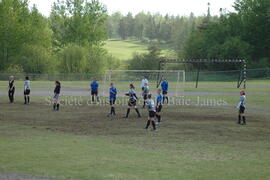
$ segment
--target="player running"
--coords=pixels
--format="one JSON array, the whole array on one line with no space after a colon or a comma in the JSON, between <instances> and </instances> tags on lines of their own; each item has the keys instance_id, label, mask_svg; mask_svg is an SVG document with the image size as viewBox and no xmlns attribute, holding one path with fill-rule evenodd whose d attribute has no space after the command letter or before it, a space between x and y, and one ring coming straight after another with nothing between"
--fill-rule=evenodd
<instances>
[{"instance_id":1,"label":"player running","mask_svg":"<svg viewBox=\"0 0 270 180\"><path fill-rule=\"evenodd\" d=\"M127 111L126 116L124 116L124 118L128 118L130 111L131 108L134 108L137 113L139 119L141 116L139 110L137 108L136 103L138 98L137 97L134 85L132 84L130 84L130 88L129 92L125 94L125 95L129 97L129 99Z\"/></svg>"},{"instance_id":2,"label":"player running","mask_svg":"<svg viewBox=\"0 0 270 180\"><path fill-rule=\"evenodd\" d=\"M25 77L24 92L24 102L25 100L24 104L30 104L30 81L28 76Z\"/></svg>"},{"instance_id":3,"label":"player running","mask_svg":"<svg viewBox=\"0 0 270 180\"><path fill-rule=\"evenodd\" d=\"M9 79L9 84L8 88L9 86L8 94L10 102L11 103L15 102L14 101L15 86L14 77L14 76L10 76Z\"/></svg>"},{"instance_id":4,"label":"player running","mask_svg":"<svg viewBox=\"0 0 270 180\"><path fill-rule=\"evenodd\" d=\"M245 112L246 104L246 99L245 92L246 91L242 90L240 92L240 101L237 107L239 110L238 120L238 124L245 125L246 125L246 118L244 112ZM243 122L241 122L241 117L242 119Z\"/></svg>"},{"instance_id":5,"label":"player running","mask_svg":"<svg viewBox=\"0 0 270 180\"><path fill-rule=\"evenodd\" d=\"M142 95L144 100L143 107L144 109L145 107L145 105L148 98L149 92L149 88L148 83L145 83L144 87L142 91Z\"/></svg>"},{"instance_id":6,"label":"player running","mask_svg":"<svg viewBox=\"0 0 270 180\"><path fill-rule=\"evenodd\" d=\"M148 98L146 104L149 114L147 123L145 129L147 130L151 123L153 128L152 130L156 131L155 119L156 113L156 108L154 100L152 99L152 95L150 94L148 94Z\"/></svg>"},{"instance_id":7,"label":"player running","mask_svg":"<svg viewBox=\"0 0 270 180\"><path fill-rule=\"evenodd\" d=\"M98 92L99 84L96 79L97 78L93 78L93 81L90 85L91 90L92 102L93 102L95 101L95 97L96 95L96 100L98 103L99 101Z\"/></svg>"},{"instance_id":8,"label":"player running","mask_svg":"<svg viewBox=\"0 0 270 180\"><path fill-rule=\"evenodd\" d=\"M162 108L163 96L161 92L161 89L159 89L157 90L156 105L156 116L157 120L158 120L156 124L159 125L160 125L161 121L161 114L160 116Z\"/></svg>"},{"instance_id":9,"label":"player running","mask_svg":"<svg viewBox=\"0 0 270 180\"><path fill-rule=\"evenodd\" d=\"M54 93L53 102L54 102L53 106L53 110L55 110L59 111L60 103L59 99L61 87L61 83L59 81L55 81L55 86Z\"/></svg>"},{"instance_id":10,"label":"player running","mask_svg":"<svg viewBox=\"0 0 270 180\"><path fill-rule=\"evenodd\" d=\"M109 88L110 93L109 98L111 109L110 115L109 113L108 116L109 117L116 115L115 111L115 107L114 107L116 99L117 91L117 89L115 88L113 83L110 84L110 90Z\"/></svg>"},{"instance_id":11,"label":"player running","mask_svg":"<svg viewBox=\"0 0 270 180\"><path fill-rule=\"evenodd\" d=\"M163 105L164 103L166 98L167 103L167 105L169 100L167 94L168 96L168 85L169 87L168 82L166 79L166 78L163 77L162 80L161 86L163 97Z\"/></svg>"}]
</instances>

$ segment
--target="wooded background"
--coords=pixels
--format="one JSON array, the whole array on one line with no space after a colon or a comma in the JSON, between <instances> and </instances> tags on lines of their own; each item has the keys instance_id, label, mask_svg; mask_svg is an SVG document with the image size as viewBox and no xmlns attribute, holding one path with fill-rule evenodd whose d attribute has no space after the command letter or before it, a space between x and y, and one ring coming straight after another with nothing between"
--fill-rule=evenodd
<instances>
[{"instance_id":1,"label":"wooded background","mask_svg":"<svg viewBox=\"0 0 270 180\"><path fill-rule=\"evenodd\" d=\"M148 46L148 51L144 53L134 53L133 57L128 61L126 68L131 69L157 69L159 59L165 58L161 51L161 47L165 47L174 51L177 58L246 59L248 63L248 68L270 67L270 0L236 0L234 4L235 12L228 12L220 8L220 15L211 17L211 5L204 16L196 16L192 13L188 16L181 16L165 15L141 12L135 15L129 13L125 16L119 12L109 15L104 5L97 0L74 0L56 1L53 6L49 17L44 17L35 6L30 9L27 0L1 0L0 5L0 72L5 73L102 73L107 69L116 69L120 67L121 61L116 57L112 56L104 46L107 39L136 40ZM237 69L235 65L222 66L214 64L203 64L203 70L220 70ZM193 65L186 67L192 70ZM178 69L178 66L168 68Z\"/></svg>"}]
</instances>

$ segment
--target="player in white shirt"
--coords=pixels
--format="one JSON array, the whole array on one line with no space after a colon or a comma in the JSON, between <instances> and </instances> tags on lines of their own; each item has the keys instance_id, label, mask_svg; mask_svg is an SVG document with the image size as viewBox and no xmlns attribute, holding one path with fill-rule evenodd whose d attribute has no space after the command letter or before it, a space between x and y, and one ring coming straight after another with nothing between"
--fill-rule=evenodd
<instances>
[{"instance_id":1,"label":"player in white shirt","mask_svg":"<svg viewBox=\"0 0 270 180\"><path fill-rule=\"evenodd\" d=\"M149 114L147 123L145 129L147 130L151 123L154 131L156 130L155 120L156 112L156 106L151 94L148 94L148 98L146 102L146 106L148 110Z\"/></svg>"},{"instance_id":2,"label":"player in white shirt","mask_svg":"<svg viewBox=\"0 0 270 180\"><path fill-rule=\"evenodd\" d=\"M148 83L147 77L145 75L143 80L142 78L141 85L142 92L144 89L145 85L149 84Z\"/></svg>"},{"instance_id":3,"label":"player in white shirt","mask_svg":"<svg viewBox=\"0 0 270 180\"><path fill-rule=\"evenodd\" d=\"M128 118L130 111L130 109L134 108L137 113L139 119L141 117L140 113L136 105L137 100L138 98L136 94L135 88L133 84L130 84L130 88L129 92L125 94L125 95L129 97L127 112L125 116L124 117L124 118Z\"/></svg>"},{"instance_id":4,"label":"player in white shirt","mask_svg":"<svg viewBox=\"0 0 270 180\"><path fill-rule=\"evenodd\" d=\"M237 106L237 107L239 110L238 120L238 124L245 125L246 125L246 118L244 112L245 114L246 104L246 99L245 92L246 91L242 90L240 92L240 101ZM242 120L244 122L241 122L241 118Z\"/></svg>"},{"instance_id":5,"label":"player in white shirt","mask_svg":"<svg viewBox=\"0 0 270 180\"><path fill-rule=\"evenodd\" d=\"M24 100L25 100L24 104L29 104L30 102L30 81L28 75L25 79L24 90Z\"/></svg>"},{"instance_id":6,"label":"player in white shirt","mask_svg":"<svg viewBox=\"0 0 270 180\"><path fill-rule=\"evenodd\" d=\"M150 93L149 87L147 83L146 82L142 91L143 100L144 100L143 108L145 108L145 105L148 98L148 94Z\"/></svg>"}]
</instances>

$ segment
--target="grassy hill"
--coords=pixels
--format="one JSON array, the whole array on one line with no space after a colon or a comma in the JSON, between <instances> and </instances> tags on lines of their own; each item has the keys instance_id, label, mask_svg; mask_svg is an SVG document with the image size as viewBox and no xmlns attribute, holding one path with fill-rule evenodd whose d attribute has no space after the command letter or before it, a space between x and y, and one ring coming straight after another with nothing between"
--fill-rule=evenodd
<instances>
[{"instance_id":1,"label":"grassy hill","mask_svg":"<svg viewBox=\"0 0 270 180\"><path fill-rule=\"evenodd\" d=\"M139 41L131 40L124 40L126 41L112 39L107 41L106 40L105 48L115 57L121 60L127 60L132 58L133 53L137 52L138 53L143 53L147 52L147 44L144 44ZM175 52L171 49L169 47L161 46L160 47L162 50L162 54L168 58L172 58L176 57Z\"/></svg>"}]
</instances>

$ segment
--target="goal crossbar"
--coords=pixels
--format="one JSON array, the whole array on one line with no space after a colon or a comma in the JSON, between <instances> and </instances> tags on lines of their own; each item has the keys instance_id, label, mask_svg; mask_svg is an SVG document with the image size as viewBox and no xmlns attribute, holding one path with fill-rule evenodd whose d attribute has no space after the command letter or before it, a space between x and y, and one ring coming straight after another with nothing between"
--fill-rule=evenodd
<instances>
[{"instance_id":1,"label":"goal crossbar","mask_svg":"<svg viewBox=\"0 0 270 180\"><path fill-rule=\"evenodd\" d=\"M183 70L108 70L107 69L106 74L114 72L154 72L152 73L158 72L156 73L161 72L186 72Z\"/></svg>"}]
</instances>

